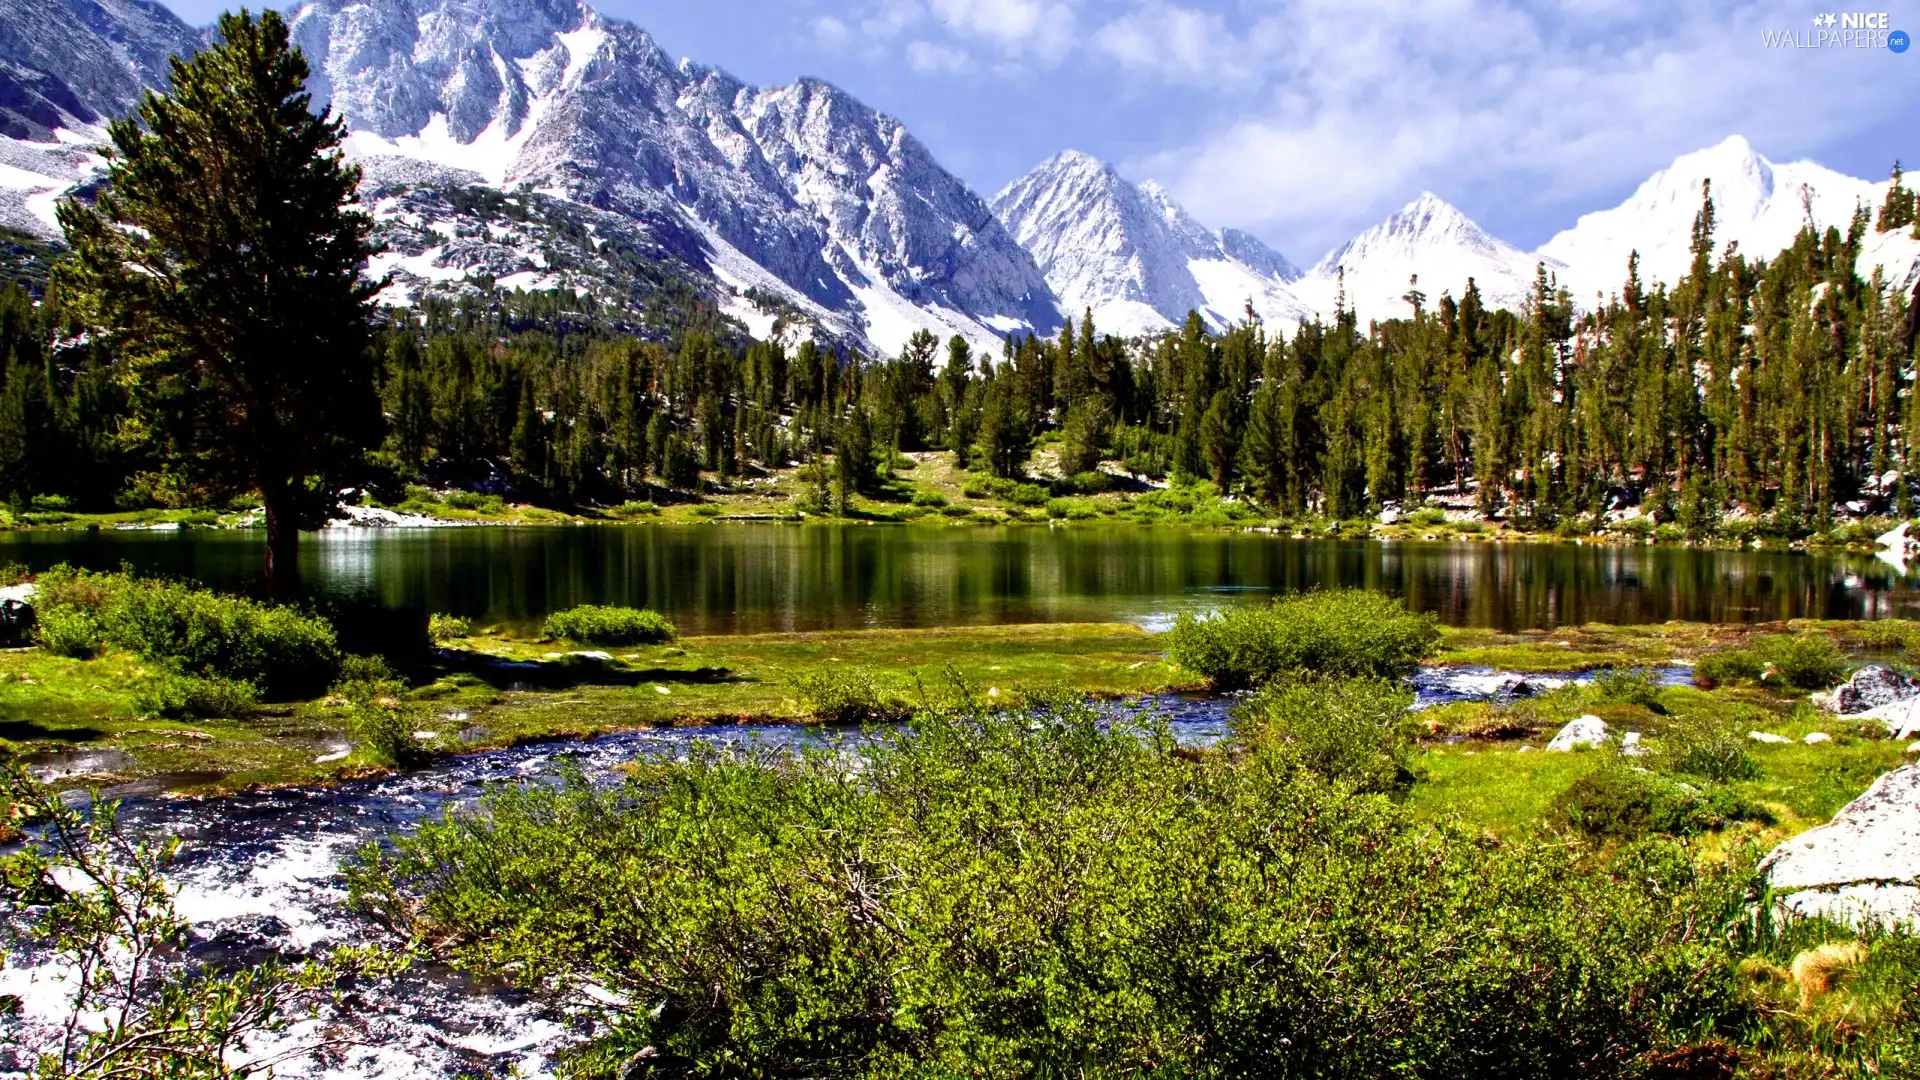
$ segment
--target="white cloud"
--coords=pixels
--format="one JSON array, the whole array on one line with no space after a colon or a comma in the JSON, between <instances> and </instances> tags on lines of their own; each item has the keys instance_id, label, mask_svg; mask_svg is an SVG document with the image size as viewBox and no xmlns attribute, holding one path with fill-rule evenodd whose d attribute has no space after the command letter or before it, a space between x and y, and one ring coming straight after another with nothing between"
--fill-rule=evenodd
<instances>
[{"instance_id":1,"label":"white cloud","mask_svg":"<svg viewBox=\"0 0 1920 1080\"><path fill-rule=\"evenodd\" d=\"M992 42L1011 56L1033 55L1057 59L1071 42L1077 21L1073 10L1065 3L1042 0L930 0L931 11L935 18L958 34Z\"/></svg>"},{"instance_id":2,"label":"white cloud","mask_svg":"<svg viewBox=\"0 0 1920 1080\"><path fill-rule=\"evenodd\" d=\"M838 50L849 44L852 38L852 30L845 22L832 16L823 16L814 20L812 24L812 32L817 42L828 49Z\"/></svg>"},{"instance_id":3,"label":"white cloud","mask_svg":"<svg viewBox=\"0 0 1920 1080\"><path fill-rule=\"evenodd\" d=\"M1888 117L1888 103L1914 98L1919 70L1883 53L1788 55L1762 48L1760 29L1805 21L1792 0L1707 11L1704 5L1601 5L1582 0L1546 7L1444 0L1412 5L1385 0L1288 0L1237 20L1152 0L1101 25L1092 37L1102 54L1133 72L1165 83L1215 88L1225 119L1179 146L1130 163L1129 173L1157 176L1204 222L1262 229L1308 259L1426 187L1478 214L1579 203L1633 184L1677 155L1741 132L1764 153L1783 158ZM1514 236L1523 245L1546 236Z\"/></svg>"},{"instance_id":4,"label":"white cloud","mask_svg":"<svg viewBox=\"0 0 1920 1080\"><path fill-rule=\"evenodd\" d=\"M971 58L965 51L955 46L923 40L917 40L908 44L905 52L910 66L916 71L924 73L957 73L969 70L972 66Z\"/></svg>"}]
</instances>

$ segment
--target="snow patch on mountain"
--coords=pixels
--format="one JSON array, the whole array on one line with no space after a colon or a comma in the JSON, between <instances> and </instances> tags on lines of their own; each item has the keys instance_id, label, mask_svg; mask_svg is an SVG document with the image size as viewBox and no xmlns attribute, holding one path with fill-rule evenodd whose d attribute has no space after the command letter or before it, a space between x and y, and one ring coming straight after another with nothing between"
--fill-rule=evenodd
<instances>
[{"instance_id":1,"label":"snow patch on mountain","mask_svg":"<svg viewBox=\"0 0 1920 1080\"><path fill-rule=\"evenodd\" d=\"M1039 165L994 197L993 213L1032 256L1069 317L1089 310L1097 330L1127 335L1162 332L1183 323L1189 311L1197 311L1216 329L1244 318L1248 303L1262 319L1292 322L1306 311L1286 286L1299 273L1288 261L1246 233L1231 231L1217 236L1201 225L1153 181L1131 184L1109 165L1072 149Z\"/></svg>"},{"instance_id":2,"label":"snow patch on mountain","mask_svg":"<svg viewBox=\"0 0 1920 1080\"><path fill-rule=\"evenodd\" d=\"M1544 262L1550 275L1564 274L1567 268L1556 260L1530 255L1486 233L1460 211L1431 192L1426 193L1324 257L1306 276L1293 284L1296 293L1315 310L1330 315L1344 290L1345 303L1362 321L1410 316L1413 310L1404 296L1417 289L1431 308L1445 293L1461 299L1470 278L1478 288L1485 306L1518 309L1534 287L1537 265Z\"/></svg>"},{"instance_id":3,"label":"snow patch on mountain","mask_svg":"<svg viewBox=\"0 0 1920 1080\"><path fill-rule=\"evenodd\" d=\"M1678 282L1690 269L1690 230L1703 201L1703 184L1710 180L1715 214L1715 259L1722 256L1730 243L1749 258L1770 259L1789 246L1807 221L1846 232L1857 205L1877 210L1887 186L1853 178L1808 161L1775 164L1755 151L1744 137L1734 135L1716 145L1684 155L1650 177L1620 206L1584 215L1541 247L1540 254L1570 267L1563 279L1583 307L1617 294L1625 280L1629 253L1639 251L1641 280L1646 284Z\"/></svg>"}]
</instances>

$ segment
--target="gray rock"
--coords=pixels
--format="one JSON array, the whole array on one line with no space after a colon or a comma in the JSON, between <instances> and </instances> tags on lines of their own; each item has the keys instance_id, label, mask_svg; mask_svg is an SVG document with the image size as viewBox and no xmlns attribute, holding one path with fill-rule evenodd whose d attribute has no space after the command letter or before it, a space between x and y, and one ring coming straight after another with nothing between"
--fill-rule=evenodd
<instances>
[{"instance_id":1,"label":"gray rock","mask_svg":"<svg viewBox=\"0 0 1920 1080\"><path fill-rule=\"evenodd\" d=\"M1912 681L1883 665L1866 665L1856 672L1845 682L1828 692L1814 696L1815 704L1842 715L1855 715L1896 702L1920 697L1920 689Z\"/></svg>"},{"instance_id":2,"label":"gray rock","mask_svg":"<svg viewBox=\"0 0 1920 1080\"><path fill-rule=\"evenodd\" d=\"M1856 719L1870 719L1879 721L1886 726L1890 738L1909 738L1920 734L1920 697L1888 702L1854 715Z\"/></svg>"},{"instance_id":3,"label":"gray rock","mask_svg":"<svg viewBox=\"0 0 1920 1080\"><path fill-rule=\"evenodd\" d=\"M1631 757L1640 757L1648 755L1649 751L1641 741L1641 732L1628 732L1623 736L1621 750L1623 755Z\"/></svg>"},{"instance_id":4,"label":"gray rock","mask_svg":"<svg viewBox=\"0 0 1920 1080\"><path fill-rule=\"evenodd\" d=\"M1821 914L1855 923L1870 919L1892 922L1920 922L1920 763L1895 769L1881 776L1866 793L1847 805L1829 822L1780 844L1759 867L1773 889L1785 893L1783 907L1802 914Z\"/></svg>"},{"instance_id":5,"label":"gray rock","mask_svg":"<svg viewBox=\"0 0 1920 1080\"><path fill-rule=\"evenodd\" d=\"M1609 733L1606 723L1598 717L1589 714L1578 717L1563 727L1545 748L1549 751L1567 752L1581 746L1598 746L1606 743Z\"/></svg>"}]
</instances>

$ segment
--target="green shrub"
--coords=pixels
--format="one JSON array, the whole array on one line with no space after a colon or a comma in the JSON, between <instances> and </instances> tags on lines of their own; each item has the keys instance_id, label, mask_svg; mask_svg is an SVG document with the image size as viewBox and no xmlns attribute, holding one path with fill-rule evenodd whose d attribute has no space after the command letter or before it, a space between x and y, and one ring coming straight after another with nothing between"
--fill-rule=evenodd
<instances>
[{"instance_id":1,"label":"green shrub","mask_svg":"<svg viewBox=\"0 0 1920 1080\"><path fill-rule=\"evenodd\" d=\"M1405 519L1407 524L1422 527L1430 527L1444 525L1447 519L1444 511L1436 507L1422 507L1411 512Z\"/></svg>"},{"instance_id":2,"label":"green shrub","mask_svg":"<svg viewBox=\"0 0 1920 1080\"><path fill-rule=\"evenodd\" d=\"M1751 649L1762 662L1772 664L1778 677L1787 685L1800 689L1813 690L1829 687L1839 682L1847 675L1848 660L1829 636L1821 633L1775 635L1752 642Z\"/></svg>"},{"instance_id":3,"label":"green shrub","mask_svg":"<svg viewBox=\"0 0 1920 1080\"><path fill-rule=\"evenodd\" d=\"M986 477L970 476L962 488L962 495L970 499L986 499L992 497L995 493L994 487Z\"/></svg>"},{"instance_id":4,"label":"green shrub","mask_svg":"<svg viewBox=\"0 0 1920 1080\"><path fill-rule=\"evenodd\" d=\"M440 494L431 488L420 485L408 485L405 489L405 502L432 506L440 505L442 501Z\"/></svg>"},{"instance_id":5,"label":"green shrub","mask_svg":"<svg viewBox=\"0 0 1920 1080\"><path fill-rule=\"evenodd\" d=\"M1646 669L1609 669L1597 675L1592 684L1593 691L1607 701L1644 707L1656 712L1665 713L1660 698L1662 689L1654 672Z\"/></svg>"},{"instance_id":6,"label":"green shrub","mask_svg":"<svg viewBox=\"0 0 1920 1080\"><path fill-rule=\"evenodd\" d=\"M862 667L829 664L818 668L791 671L787 676L806 715L821 723L841 725L899 721L906 718L911 711L904 699L890 688L872 670Z\"/></svg>"},{"instance_id":7,"label":"green shrub","mask_svg":"<svg viewBox=\"0 0 1920 1080\"><path fill-rule=\"evenodd\" d=\"M216 526L219 521L219 515L211 510L194 510L179 517L180 524L186 527L199 528L208 528Z\"/></svg>"},{"instance_id":8,"label":"green shrub","mask_svg":"<svg viewBox=\"0 0 1920 1080\"><path fill-rule=\"evenodd\" d=\"M940 513L944 516L952 518L962 518L967 517L973 513L972 508L965 506L948 506L941 509Z\"/></svg>"},{"instance_id":9,"label":"green shrub","mask_svg":"<svg viewBox=\"0 0 1920 1080\"><path fill-rule=\"evenodd\" d=\"M1060 519L1066 519L1074 508L1074 501L1067 498L1055 498L1047 501L1045 505L1046 514L1051 518Z\"/></svg>"},{"instance_id":10,"label":"green shrub","mask_svg":"<svg viewBox=\"0 0 1920 1080\"><path fill-rule=\"evenodd\" d=\"M660 513L660 507L651 501L628 501L615 508L614 513L619 516L626 517L653 516Z\"/></svg>"},{"instance_id":11,"label":"green shrub","mask_svg":"<svg viewBox=\"0 0 1920 1080\"><path fill-rule=\"evenodd\" d=\"M1753 778L1757 770L1748 753L1749 742L1737 724L1709 719L1689 719L1673 725L1662 735L1656 760L1665 771L1700 777L1715 783L1725 783Z\"/></svg>"},{"instance_id":12,"label":"green shrub","mask_svg":"<svg viewBox=\"0 0 1920 1080\"><path fill-rule=\"evenodd\" d=\"M1735 684L1758 681L1764 672L1764 664L1753 652L1743 649L1724 649L1704 655L1697 660L1693 669L1693 679L1696 684L1708 689L1723 684Z\"/></svg>"},{"instance_id":13,"label":"green shrub","mask_svg":"<svg viewBox=\"0 0 1920 1080\"><path fill-rule=\"evenodd\" d=\"M1102 471L1091 470L1075 473L1067 482L1075 492L1085 495L1101 494L1111 489L1112 477Z\"/></svg>"},{"instance_id":14,"label":"green shrub","mask_svg":"<svg viewBox=\"0 0 1920 1080\"><path fill-rule=\"evenodd\" d=\"M439 643L471 636L472 628L470 621L464 618L448 614L435 613L430 616L428 628L429 638L434 642Z\"/></svg>"},{"instance_id":15,"label":"green shrub","mask_svg":"<svg viewBox=\"0 0 1920 1080\"><path fill-rule=\"evenodd\" d=\"M36 632L42 648L56 655L78 659L87 659L96 655L102 647L102 634L97 620L92 613L84 609L69 607L49 607L43 604L36 611Z\"/></svg>"},{"instance_id":16,"label":"green shrub","mask_svg":"<svg viewBox=\"0 0 1920 1080\"><path fill-rule=\"evenodd\" d=\"M1414 695L1395 682L1379 679L1337 679L1324 681L1271 683L1233 712L1233 735L1243 744L1285 748L1309 770L1360 792L1403 791L1414 779L1408 768L1421 728L1410 718Z\"/></svg>"},{"instance_id":17,"label":"green shrub","mask_svg":"<svg viewBox=\"0 0 1920 1080\"><path fill-rule=\"evenodd\" d=\"M1275 600L1271 605L1232 607L1206 618L1182 616L1168 634L1168 654L1175 663L1205 675L1217 689L1236 689L1258 685L1280 676L1336 678L1368 677L1395 678L1411 673L1437 646L1440 632L1433 614L1409 614L1401 603L1381 594L1358 590L1334 590L1305 593Z\"/></svg>"},{"instance_id":18,"label":"green shrub","mask_svg":"<svg viewBox=\"0 0 1920 1080\"><path fill-rule=\"evenodd\" d=\"M1574 783L1555 803L1555 814L1564 825L1590 836L1606 838L1636 838L1656 833L1681 836L1719 829L1738 820L1766 820L1765 812L1750 806L1723 788L1709 783L1693 783L1630 766L1622 762L1609 762Z\"/></svg>"},{"instance_id":19,"label":"green shrub","mask_svg":"<svg viewBox=\"0 0 1920 1080\"><path fill-rule=\"evenodd\" d=\"M30 500L30 505L33 510L40 511L64 511L72 509L70 500L64 496L53 494L33 495Z\"/></svg>"},{"instance_id":20,"label":"green shrub","mask_svg":"<svg viewBox=\"0 0 1920 1080\"><path fill-rule=\"evenodd\" d=\"M134 578L127 574L92 573L61 566L42 574L35 604L42 618L64 611L83 612L97 622L100 642L127 650L186 675L248 682L268 699L283 700L313 695L333 680L341 659L333 627L322 617L294 609L196 589L180 583Z\"/></svg>"},{"instance_id":21,"label":"green shrub","mask_svg":"<svg viewBox=\"0 0 1920 1080\"><path fill-rule=\"evenodd\" d=\"M1656 526L1652 518L1643 514L1618 520L1609 526L1609 530L1630 538L1641 540L1649 539L1654 533Z\"/></svg>"},{"instance_id":22,"label":"green shrub","mask_svg":"<svg viewBox=\"0 0 1920 1080\"><path fill-rule=\"evenodd\" d=\"M583 605L549 615L542 630L546 637L586 643L616 645L655 644L676 640L677 632L671 621L653 610L611 606Z\"/></svg>"},{"instance_id":23,"label":"green shrub","mask_svg":"<svg viewBox=\"0 0 1920 1080\"><path fill-rule=\"evenodd\" d=\"M924 491L918 491L913 494L911 501L914 506L938 509L948 506L948 500L942 495L936 492Z\"/></svg>"},{"instance_id":24,"label":"green shrub","mask_svg":"<svg viewBox=\"0 0 1920 1080\"><path fill-rule=\"evenodd\" d=\"M1487 529L1487 524L1479 520L1467 519L1453 522L1451 526L1452 531L1460 535L1476 535L1484 533Z\"/></svg>"},{"instance_id":25,"label":"green shrub","mask_svg":"<svg viewBox=\"0 0 1920 1080\"><path fill-rule=\"evenodd\" d=\"M1049 493L1044 487L1029 483L1020 483L1013 485L1005 491L1004 496L1007 501L1017 506L1029 508L1044 507L1049 500Z\"/></svg>"},{"instance_id":26,"label":"green shrub","mask_svg":"<svg viewBox=\"0 0 1920 1080\"><path fill-rule=\"evenodd\" d=\"M685 763L643 762L614 786L576 773L561 784L502 785L475 811L426 822L349 872L355 903L469 970L563 998L583 984L648 1006L607 1011L569 1063L581 1075L617 1075L643 1046L663 1062L725 1062L713 1076L1257 1076L1494 1078L1645 1075L1644 1058L1710 1030L1738 1030L1749 1019L1724 926L1744 911L1746 868L1693 857L1671 840L1628 844L1600 859L1590 846L1555 837L1501 839L1330 784L1283 753L1175 753L1168 732L1077 707L932 717L832 752L790 758L696 749Z\"/></svg>"},{"instance_id":27,"label":"green shrub","mask_svg":"<svg viewBox=\"0 0 1920 1080\"><path fill-rule=\"evenodd\" d=\"M1751 683L1778 679L1781 684L1799 689L1814 690L1830 687L1846 677L1849 663L1839 648L1826 634L1811 632L1802 634L1783 634L1757 638L1744 649L1726 649L1703 657L1695 664L1694 675L1695 682L1708 687L1724 683Z\"/></svg>"},{"instance_id":28,"label":"green shrub","mask_svg":"<svg viewBox=\"0 0 1920 1080\"><path fill-rule=\"evenodd\" d=\"M480 509L485 503L485 497L478 493L470 491L460 490L449 493L444 500L446 506L455 509L471 511Z\"/></svg>"},{"instance_id":29,"label":"green shrub","mask_svg":"<svg viewBox=\"0 0 1920 1080\"><path fill-rule=\"evenodd\" d=\"M136 704L142 711L170 719L216 719L244 717L258 706L258 693L253 684L240 680L196 676L167 671L154 676L143 684L136 695Z\"/></svg>"},{"instance_id":30,"label":"green shrub","mask_svg":"<svg viewBox=\"0 0 1920 1080\"><path fill-rule=\"evenodd\" d=\"M64 512L54 511L52 512L30 512L16 515L17 522L22 525L35 526L46 526L64 524L74 520L74 515Z\"/></svg>"},{"instance_id":31,"label":"green shrub","mask_svg":"<svg viewBox=\"0 0 1920 1080\"><path fill-rule=\"evenodd\" d=\"M724 512L724 508L718 504L708 503L701 503L693 506L690 511L696 516L710 518L719 516Z\"/></svg>"}]
</instances>

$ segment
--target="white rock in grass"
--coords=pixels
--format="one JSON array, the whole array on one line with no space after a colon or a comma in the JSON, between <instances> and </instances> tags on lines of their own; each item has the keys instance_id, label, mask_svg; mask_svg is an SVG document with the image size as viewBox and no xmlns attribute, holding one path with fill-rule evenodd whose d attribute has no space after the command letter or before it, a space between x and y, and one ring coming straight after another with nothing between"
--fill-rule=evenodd
<instances>
[{"instance_id":1,"label":"white rock in grass","mask_svg":"<svg viewBox=\"0 0 1920 1080\"><path fill-rule=\"evenodd\" d=\"M1545 748L1549 751L1568 752L1580 746L1599 746L1606 742L1609 734L1607 724L1597 716L1587 714L1576 718L1561 729Z\"/></svg>"},{"instance_id":2,"label":"white rock in grass","mask_svg":"<svg viewBox=\"0 0 1920 1080\"><path fill-rule=\"evenodd\" d=\"M1809 733L1803 737L1802 742L1808 745L1814 745L1824 743L1830 743L1833 737L1828 733L1816 731Z\"/></svg>"},{"instance_id":3,"label":"white rock in grass","mask_svg":"<svg viewBox=\"0 0 1920 1080\"><path fill-rule=\"evenodd\" d=\"M1857 719L1874 719L1886 725L1890 738L1910 738L1920 734L1920 699L1903 699L1885 703L1853 715Z\"/></svg>"},{"instance_id":4,"label":"white rock in grass","mask_svg":"<svg viewBox=\"0 0 1920 1080\"><path fill-rule=\"evenodd\" d=\"M1641 742L1641 732L1628 732L1623 736L1621 751L1625 756L1638 757L1647 755L1649 751Z\"/></svg>"},{"instance_id":5,"label":"white rock in grass","mask_svg":"<svg viewBox=\"0 0 1920 1080\"><path fill-rule=\"evenodd\" d=\"M1912 764L1885 773L1862 796L1847 805L1829 822L1780 844L1759 867L1774 890L1788 894L1781 901L1787 909L1803 914L1820 914L1856 923L1870 919L1893 923L1920 924L1920 764Z\"/></svg>"},{"instance_id":6,"label":"white rock in grass","mask_svg":"<svg viewBox=\"0 0 1920 1080\"><path fill-rule=\"evenodd\" d=\"M1751 731L1747 733L1749 739L1765 744L1785 744L1791 742L1787 737L1775 734L1757 731Z\"/></svg>"}]
</instances>

